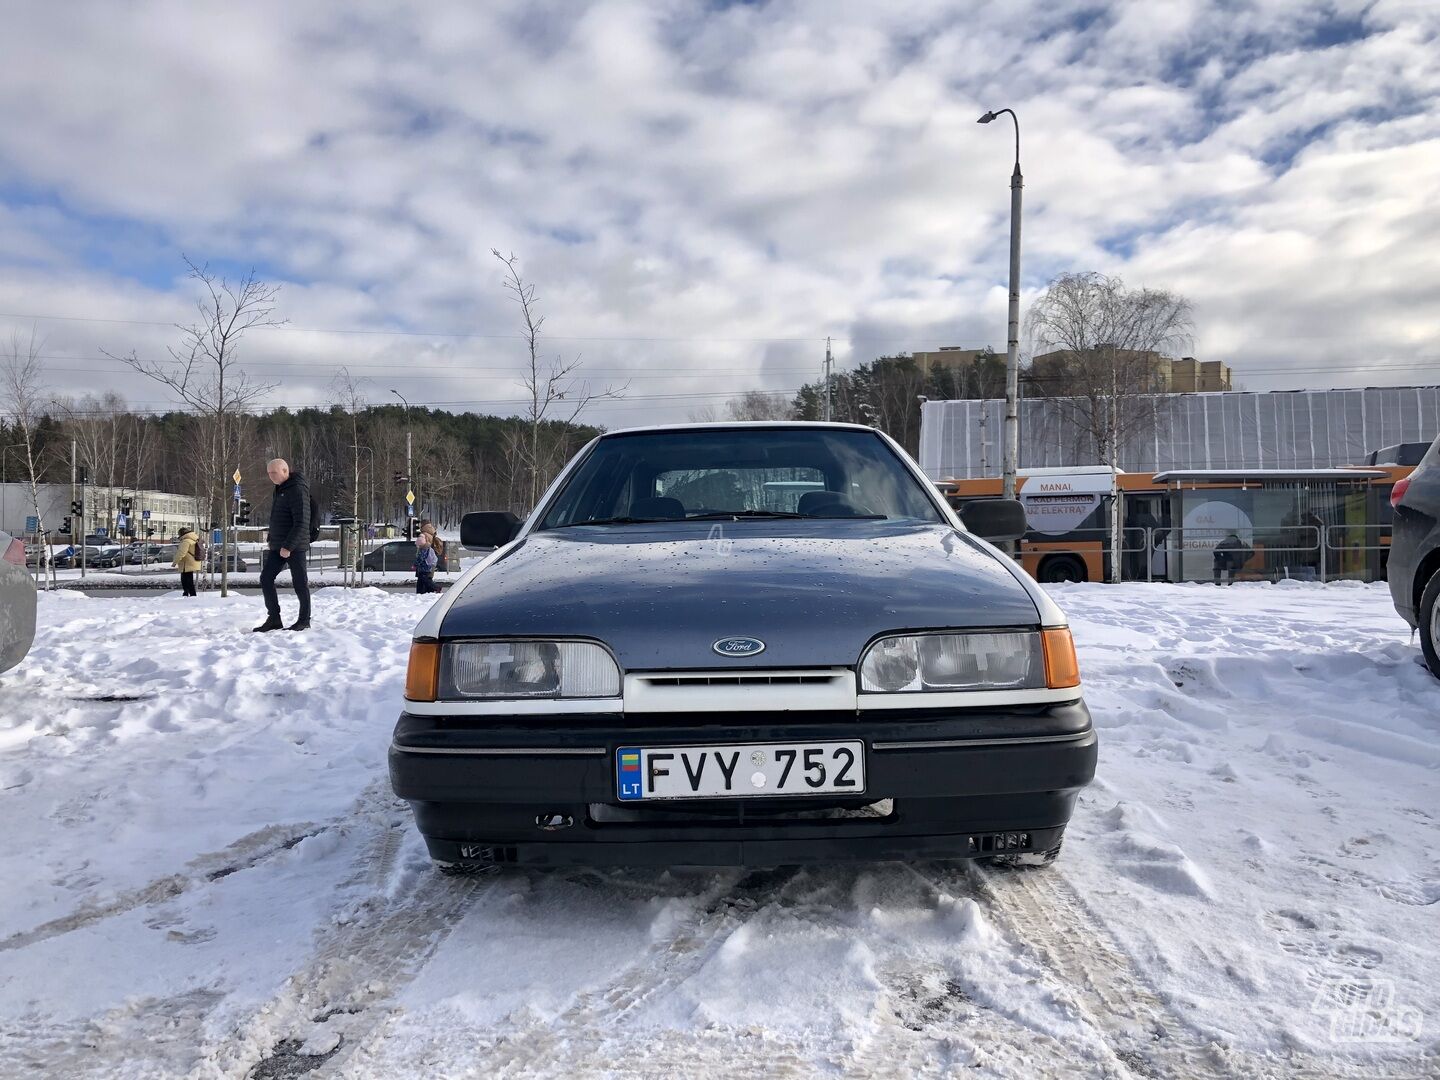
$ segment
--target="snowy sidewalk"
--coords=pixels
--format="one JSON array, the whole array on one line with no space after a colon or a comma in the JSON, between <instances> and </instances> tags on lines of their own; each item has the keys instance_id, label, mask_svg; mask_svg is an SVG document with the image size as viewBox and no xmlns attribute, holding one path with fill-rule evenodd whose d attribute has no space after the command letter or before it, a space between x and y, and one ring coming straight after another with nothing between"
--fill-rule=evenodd
<instances>
[{"instance_id":1,"label":"snowy sidewalk","mask_svg":"<svg viewBox=\"0 0 1440 1080\"><path fill-rule=\"evenodd\" d=\"M1076 630L1089 702L1101 734L1101 764L1052 871L1017 873L933 865L706 873L510 873L458 883L431 873L404 806L389 797L384 755L400 700L409 630L431 599L376 589L318 591L312 633L249 634L263 614L258 597L42 595L39 638L29 659L0 688L0 1076L505 1076L845 1075L866 1076L1433 1076L1440 1008L1440 685L1423 670L1383 586L1077 586L1055 589Z\"/></svg>"}]
</instances>

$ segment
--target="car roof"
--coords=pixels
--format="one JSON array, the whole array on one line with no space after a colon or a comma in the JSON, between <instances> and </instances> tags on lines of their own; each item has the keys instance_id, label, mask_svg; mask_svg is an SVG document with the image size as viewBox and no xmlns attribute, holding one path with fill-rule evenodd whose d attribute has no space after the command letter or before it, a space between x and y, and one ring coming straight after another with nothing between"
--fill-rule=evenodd
<instances>
[{"instance_id":1,"label":"car roof","mask_svg":"<svg viewBox=\"0 0 1440 1080\"><path fill-rule=\"evenodd\" d=\"M823 421L729 421L729 422L683 423L631 427L604 432L600 438L641 433L681 432L716 430L785 429L801 430L810 429L845 430L875 433L875 429L866 425Z\"/></svg>"}]
</instances>

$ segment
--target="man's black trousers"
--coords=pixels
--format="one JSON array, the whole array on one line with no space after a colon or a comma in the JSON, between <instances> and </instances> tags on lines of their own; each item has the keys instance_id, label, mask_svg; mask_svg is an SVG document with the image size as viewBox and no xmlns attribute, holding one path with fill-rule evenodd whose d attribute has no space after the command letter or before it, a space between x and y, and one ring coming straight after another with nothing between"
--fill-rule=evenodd
<instances>
[{"instance_id":1,"label":"man's black trousers","mask_svg":"<svg viewBox=\"0 0 1440 1080\"><path fill-rule=\"evenodd\" d=\"M267 550L260 580L267 612L272 618L279 619L281 614L275 579L284 567L289 566L294 590L299 601L299 612L298 621L309 622L311 608L307 572L305 551L293 551L288 559L282 557L277 550Z\"/></svg>"}]
</instances>

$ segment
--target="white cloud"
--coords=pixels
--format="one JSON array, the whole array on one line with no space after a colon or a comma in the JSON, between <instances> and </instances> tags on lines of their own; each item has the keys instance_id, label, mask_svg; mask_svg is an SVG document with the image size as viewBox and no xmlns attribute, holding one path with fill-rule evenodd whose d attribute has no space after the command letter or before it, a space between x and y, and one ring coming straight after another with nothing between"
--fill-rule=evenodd
<instances>
[{"instance_id":1,"label":"white cloud","mask_svg":"<svg viewBox=\"0 0 1440 1080\"><path fill-rule=\"evenodd\" d=\"M273 330L247 343L259 373L286 376L276 401L318 401L340 363L424 401L513 401L514 322L490 248L519 253L543 300L552 351L581 356L597 385L631 379L631 397L596 414L605 423L682 416L713 394L793 387L814 375L827 334L847 361L942 343L1003 343L1011 130L974 123L983 109L1012 105L1024 123L1027 295L1060 270L1100 269L1195 298L1201 353L1231 362L1252 388L1354 382L1366 356L1396 364L1361 381L1437 380L1440 341L1430 193L1440 188L1438 17L1430 5L1131 3L1098 12L1086 4L845 3L817 0L724 6L654 2L356 5L341 13L271 0L225 10L172 3L47 5L11 17L0 63L0 312L131 320L43 323L58 382L111 383L147 403L158 393L99 360L99 350L161 349L169 322L188 316L179 252L262 268L285 282L282 311L299 327L434 330L482 337L384 336ZM1317 356L1356 364L1315 374Z\"/></svg>"}]
</instances>

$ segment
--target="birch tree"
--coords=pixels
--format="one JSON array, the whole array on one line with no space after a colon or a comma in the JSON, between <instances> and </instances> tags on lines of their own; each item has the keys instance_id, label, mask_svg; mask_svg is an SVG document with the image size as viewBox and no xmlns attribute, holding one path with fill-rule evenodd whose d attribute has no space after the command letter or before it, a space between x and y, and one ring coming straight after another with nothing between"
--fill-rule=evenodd
<instances>
[{"instance_id":1,"label":"birch tree","mask_svg":"<svg viewBox=\"0 0 1440 1080\"><path fill-rule=\"evenodd\" d=\"M1110 528L1110 580L1119 580L1124 518L1115 475L1126 446L1155 428L1159 403L1156 366L1163 353L1188 345L1193 327L1193 310L1187 298L1166 290L1128 288L1120 278L1090 272L1062 275L1052 280L1026 316L1034 355L1029 382L1054 401L1093 439L1100 461L1112 468Z\"/></svg>"},{"instance_id":2,"label":"birch tree","mask_svg":"<svg viewBox=\"0 0 1440 1080\"><path fill-rule=\"evenodd\" d=\"M523 341L527 349L526 365L520 378L528 397L526 419L528 428L525 438L515 447L522 462L529 470L529 508L535 508L542 490L542 476L546 477L552 466L553 447L542 447L542 429L549 422L558 421L567 427L576 423L583 411L596 401L622 397L628 384L596 393L576 374L582 363L578 357L567 361L557 357L547 362L541 359L539 341L545 318L539 311L534 285L525 281L520 272L518 258L513 254L503 256L497 248L491 252L506 268L503 286L520 309Z\"/></svg>"},{"instance_id":3,"label":"birch tree","mask_svg":"<svg viewBox=\"0 0 1440 1080\"><path fill-rule=\"evenodd\" d=\"M44 384L41 357L43 341L37 340L33 329L26 340L17 332L13 333L8 351L0 365L0 387L14 427L20 432L26 465L26 473L36 525L36 539L41 545L42 558L37 558L37 570L50 567L47 531L39 497L39 473L36 440L37 429L44 414L47 395ZM47 572L53 579L53 567Z\"/></svg>"}]
</instances>

